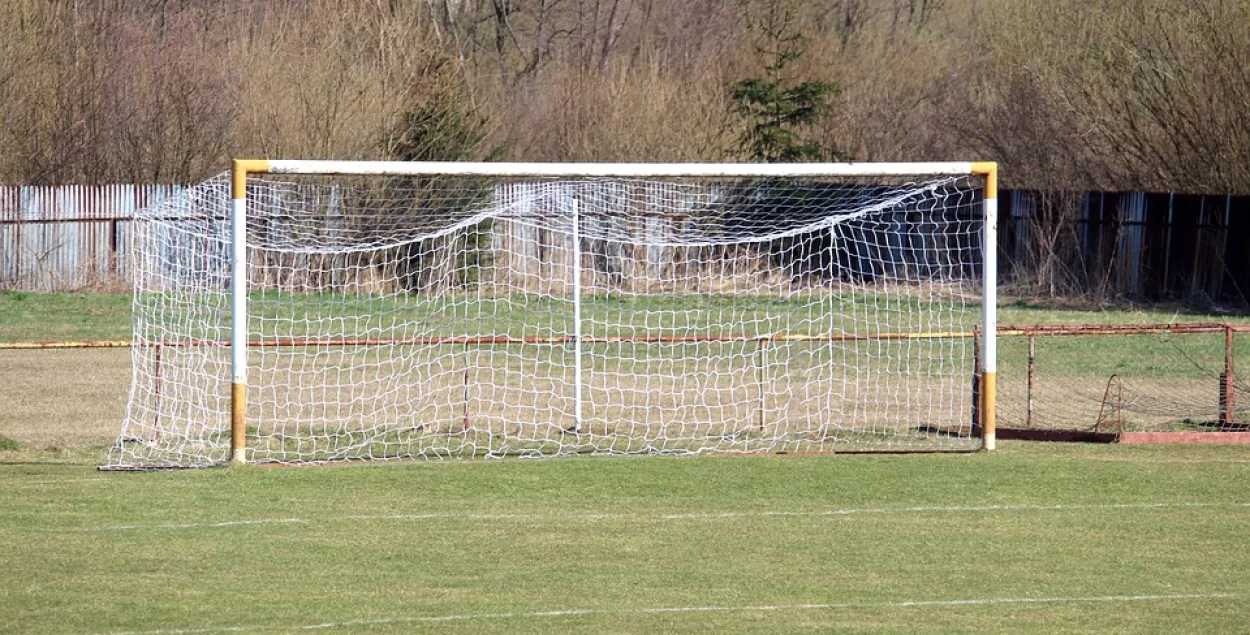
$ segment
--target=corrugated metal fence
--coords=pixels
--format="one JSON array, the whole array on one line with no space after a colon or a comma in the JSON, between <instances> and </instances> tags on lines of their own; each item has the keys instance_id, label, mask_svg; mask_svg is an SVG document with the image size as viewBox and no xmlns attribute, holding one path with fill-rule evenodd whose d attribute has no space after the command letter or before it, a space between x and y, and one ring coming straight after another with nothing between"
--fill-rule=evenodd
<instances>
[{"instance_id":1,"label":"corrugated metal fence","mask_svg":"<svg viewBox=\"0 0 1250 635\"><path fill-rule=\"evenodd\" d=\"M1245 303L1250 290L1250 196L1093 192L1075 195L1071 233L1059 238L1076 242L1077 259L1061 263L1065 268L1090 272L1080 283L1089 286L1110 282L1114 293L1151 299L1199 297ZM92 289L125 291L132 287L128 261L134 212L186 191L187 185L0 186L0 287L45 291ZM1037 222L1052 212L1044 196L1032 192L1004 190L1000 210L1000 274L1004 281L1031 274L1039 266L1036 234L1048 224Z\"/></svg>"},{"instance_id":2,"label":"corrugated metal fence","mask_svg":"<svg viewBox=\"0 0 1250 635\"><path fill-rule=\"evenodd\" d=\"M1068 280L1078 292L1097 292L1152 301L1189 299L1244 304L1250 301L1250 216L1250 196L1122 192L1101 192L1050 194L1005 189L1000 206L1000 280L1006 282L1035 275L1048 264L1043 262L1048 253L1059 255L1050 265L1062 268Z\"/></svg>"},{"instance_id":3,"label":"corrugated metal fence","mask_svg":"<svg viewBox=\"0 0 1250 635\"><path fill-rule=\"evenodd\" d=\"M131 227L135 212L186 190L186 185L69 185L65 186L0 186L0 287L44 291L91 289L124 291L131 287L128 257L132 234Z\"/></svg>"}]
</instances>

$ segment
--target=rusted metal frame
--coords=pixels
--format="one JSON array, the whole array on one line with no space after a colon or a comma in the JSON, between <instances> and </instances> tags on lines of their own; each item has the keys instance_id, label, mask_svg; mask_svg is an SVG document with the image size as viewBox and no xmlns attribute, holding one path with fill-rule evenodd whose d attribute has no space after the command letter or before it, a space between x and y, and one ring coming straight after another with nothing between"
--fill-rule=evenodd
<instances>
[{"instance_id":1,"label":"rusted metal frame","mask_svg":"<svg viewBox=\"0 0 1250 635\"><path fill-rule=\"evenodd\" d=\"M1230 326L1225 328L1225 350L1224 369L1220 376L1219 409L1219 424L1222 429L1229 429L1236 425L1236 398L1234 364L1234 337L1235 331Z\"/></svg>"},{"instance_id":2,"label":"rusted metal frame","mask_svg":"<svg viewBox=\"0 0 1250 635\"><path fill-rule=\"evenodd\" d=\"M1035 334L1029 334L1028 341L1027 376L1026 427L1033 428L1034 400L1035 370Z\"/></svg>"},{"instance_id":3,"label":"rusted metal frame","mask_svg":"<svg viewBox=\"0 0 1250 635\"><path fill-rule=\"evenodd\" d=\"M163 431L161 427L160 418L162 378L162 351L164 347L159 344L154 347L154 364L153 401L153 424L155 431L155 439L160 440Z\"/></svg>"},{"instance_id":4,"label":"rusted metal frame","mask_svg":"<svg viewBox=\"0 0 1250 635\"><path fill-rule=\"evenodd\" d=\"M998 329L998 335L1044 335L1048 336L1079 335L1123 335L1171 333L1176 334L1216 333L1229 329L1250 331L1250 325L1238 327L1224 323L1195 323L1191 324L1120 325L1004 325Z\"/></svg>"},{"instance_id":5,"label":"rusted metal frame","mask_svg":"<svg viewBox=\"0 0 1250 635\"><path fill-rule=\"evenodd\" d=\"M469 357L471 353L470 348L470 344L467 340L464 344L465 360L465 366L463 376L463 429L466 433L471 429L470 412L470 388L471 382Z\"/></svg>"},{"instance_id":6,"label":"rusted metal frame","mask_svg":"<svg viewBox=\"0 0 1250 635\"><path fill-rule=\"evenodd\" d=\"M981 348L980 325L975 325L973 331L973 370L971 391L972 397L972 424L975 437L983 427L983 409L981 389L981 377L983 372Z\"/></svg>"},{"instance_id":7,"label":"rusted metal frame","mask_svg":"<svg viewBox=\"0 0 1250 635\"><path fill-rule=\"evenodd\" d=\"M756 344L756 376L758 396L757 413L757 423L758 429L762 432L765 426L766 392L767 346L769 342L760 340Z\"/></svg>"},{"instance_id":8,"label":"rusted metal frame","mask_svg":"<svg viewBox=\"0 0 1250 635\"><path fill-rule=\"evenodd\" d=\"M96 348L128 348L133 346L135 342L128 341L58 341L36 342L0 342L0 350L46 349Z\"/></svg>"},{"instance_id":9,"label":"rusted metal frame","mask_svg":"<svg viewBox=\"0 0 1250 635\"><path fill-rule=\"evenodd\" d=\"M1104 418L1104 414L1108 400L1110 397L1113 384L1117 386L1118 391L1116 396L1115 413L1117 424L1117 435L1123 433L1123 380L1118 374L1114 374L1109 377L1104 393L1098 416L1095 423L1094 430L1096 433L1100 432Z\"/></svg>"}]
</instances>

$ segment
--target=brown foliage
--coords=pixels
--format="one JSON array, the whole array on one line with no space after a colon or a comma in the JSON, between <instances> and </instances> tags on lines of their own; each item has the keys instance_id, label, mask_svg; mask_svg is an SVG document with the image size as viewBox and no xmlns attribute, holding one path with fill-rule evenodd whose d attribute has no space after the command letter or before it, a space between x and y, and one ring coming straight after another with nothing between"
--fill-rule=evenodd
<instances>
[{"instance_id":1,"label":"brown foliage","mask_svg":"<svg viewBox=\"0 0 1250 635\"><path fill-rule=\"evenodd\" d=\"M1250 73L1245 72L1245 60L1250 59L1250 3L1234 0L1057 0L1051 2L998 4L987 21L977 23L978 41L986 43L955 76L974 88L970 102L961 106L947 93L947 110L956 127L988 154L1006 162L1009 181L1035 188L1088 187L1213 192L1250 192L1250 168L1243 159L1250 154Z\"/></svg>"},{"instance_id":2,"label":"brown foliage","mask_svg":"<svg viewBox=\"0 0 1250 635\"><path fill-rule=\"evenodd\" d=\"M757 7L782 0L421 0L277 0L266 2L181 0L7 1L0 11L0 180L15 183L134 181L194 181L225 168L230 157L381 158L403 112L454 82L467 111L490 122L486 147L506 148L516 160L733 161L742 121L728 101L730 87L760 70L747 16ZM1093 187L1250 192L1250 72L1250 4L1240 0L1087 0L976 2L969 0L836 0L795 4L806 51L794 71L804 80L836 82L842 89L831 110L811 131L829 147L843 148L857 160L997 159L1004 164L1004 185L1049 189Z\"/></svg>"}]
</instances>

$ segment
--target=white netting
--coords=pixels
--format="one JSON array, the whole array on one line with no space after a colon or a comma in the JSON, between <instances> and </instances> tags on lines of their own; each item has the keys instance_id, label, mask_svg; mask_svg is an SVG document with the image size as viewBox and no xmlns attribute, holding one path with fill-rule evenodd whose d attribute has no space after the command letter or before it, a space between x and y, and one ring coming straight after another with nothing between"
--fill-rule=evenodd
<instances>
[{"instance_id":1,"label":"white netting","mask_svg":"<svg viewBox=\"0 0 1250 635\"><path fill-rule=\"evenodd\" d=\"M1003 428L1062 431L1159 432L1225 430L1243 429L1250 421L1250 386L1231 363L1235 344L1232 329L1221 325L1185 324L1165 326L1046 326L1029 328L1018 334L998 335L998 424ZM1235 333L1236 339L1245 338L1249 333ZM1232 381L1225 382L1231 369Z\"/></svg>"},{"instance_id":2,"label":"white netting","mask_svg":"<svg viewBox=\"0 0 1250 635\"><path fill-rule=\"evenodd\" d=\"M982 207L980 179L943 177L921 182L835 179L675 180L559 180L432 177L251 180L248 191L249 335L248 451L250 461L295 462L387 458L573 454L972 449L973 327L979 323ZM224 174L142 214L136 223L134 383L124 427L108 461L112 466L199 466L227 461L230 442L230 178Z\"/></svg>"}]
</instances>

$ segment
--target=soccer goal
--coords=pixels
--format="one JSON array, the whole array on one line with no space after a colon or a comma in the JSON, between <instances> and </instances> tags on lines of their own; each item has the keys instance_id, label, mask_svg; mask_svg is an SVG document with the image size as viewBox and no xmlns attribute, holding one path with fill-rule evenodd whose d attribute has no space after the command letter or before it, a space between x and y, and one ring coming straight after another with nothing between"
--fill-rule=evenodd
<instances>
[{"instance_id":1,"label":"soccer goal","mask_svg":"<svg viewBox=\"0 0 1250 635\"><path fill-rule=\"evenodd\" d=\"M215 465L230 462L312 462L372 459L635 454L973 450L994 448L996 166L992 163L652 164L427 163L249 160L141 214L135 220L133 383L126 418L106 467L142 468Z\"/></svg>"}]
</instances>

